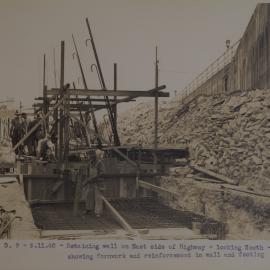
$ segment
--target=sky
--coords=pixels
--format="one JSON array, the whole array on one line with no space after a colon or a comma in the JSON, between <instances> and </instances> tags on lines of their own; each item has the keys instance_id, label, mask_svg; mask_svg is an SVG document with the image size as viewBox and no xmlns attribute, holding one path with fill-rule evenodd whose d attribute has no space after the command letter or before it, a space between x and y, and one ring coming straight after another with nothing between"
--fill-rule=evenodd
<instances>
[{"instance_id":1,"label":"sky","mask_svg":"<svg viewBox=\"0 0 270 270\"><path fill-rule=\"evenodd\" d=\"M74 48L71 35L74 34L82 61L83 66L87 79L88 88L95 89L100 89L96 73L90 71L91 64L95 63L91 47L85 45L85 41L89 36L84 18L89 18L106 84L108 89L113 89L113 63L117 63L118 69L118 90L149 90L155 86L154 76L155 46L158 46L159 72L159 84L165 84L172 97L176 91L180 92L188 83L208 65L226 50L225 42L228 38L233 44L242 36L258 1L252 0L114 0L0 0L0 41L1 45L0 56L0 101L9 98L15 98L17 103L21 101L24 108L31 106L35 97L42 95L43 54L46 54L46 82L48 88L59 87L60 53L60 46L61 40L65 40L65 83L75 82L78 88L83 88L77 61L73 57ZM54 50L55 55L56 85L54 73Z\"/></svg>"}]
</instances>

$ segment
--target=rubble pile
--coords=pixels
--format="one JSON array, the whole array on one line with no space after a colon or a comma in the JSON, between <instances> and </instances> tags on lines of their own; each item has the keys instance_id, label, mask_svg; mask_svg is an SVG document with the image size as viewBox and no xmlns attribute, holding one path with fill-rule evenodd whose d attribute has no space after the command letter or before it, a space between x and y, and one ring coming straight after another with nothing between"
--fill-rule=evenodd
<instances>
[{"instance_id":1,"label":"rubble pile","mask_svg":"<svg viewBox=\"0 0 270 270\"><path fill-rule=\"evenodd\" d=\"M198 165L206 168L210 170L226 176L243 185L253 188L266 190L270 188L270 90L253 90L245 92L236 92L230 95L208 96L201 96L193 100L190 104L184 105L179 101L175 100L168 102L160 102L159 115L159 141L160 145L176 144L187 144L189 147L191 161ZM141 143L144 145L152 145L153 141L154 127L154 122L153 103L142 103L119 119L120 134L124 143Z\"/></svg>"}]
</instances>

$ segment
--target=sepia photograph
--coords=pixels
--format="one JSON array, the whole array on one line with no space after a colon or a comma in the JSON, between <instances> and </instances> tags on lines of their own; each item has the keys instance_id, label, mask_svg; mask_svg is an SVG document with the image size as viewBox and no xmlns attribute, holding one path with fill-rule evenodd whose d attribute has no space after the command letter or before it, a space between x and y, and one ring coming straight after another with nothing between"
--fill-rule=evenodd
<instances>
[{"instance_id":1,"label":"sepia photograph","mask_svg":"<svg viewBox=\"0 0 270 270\"><path fill-rule=\"evenodd\" d=\"M170 240L207 241L270 240L270 3L251 0L220 1L208 0L125 0L46 0L0 0L0 25L1 41L0 60L0 240L66 240L70 241L101 240ZM248 248L246 253L259 257L256 248Z\"/></svg>"}]
</instances>

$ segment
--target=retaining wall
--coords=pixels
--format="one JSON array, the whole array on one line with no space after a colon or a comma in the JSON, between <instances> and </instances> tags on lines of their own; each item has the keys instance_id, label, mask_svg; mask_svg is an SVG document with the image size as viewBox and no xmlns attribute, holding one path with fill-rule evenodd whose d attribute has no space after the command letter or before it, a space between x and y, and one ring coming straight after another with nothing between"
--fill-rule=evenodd
<instances>
[{"instance_id":1,"label":"retaining wall","mask_svg":"<svg viewBox=\"0 0 270 270\"><path fill-rule=\"evenodd\" d=\"M270 10L270 3L264 3L262 4L258 4L240 41L232 61L184 98L183 99L184 103L188 102L199 95L210 95L222 93L228 93L239 90L244 91L254 89L266 89L270 88Z\"/></svg>"}]
</instances>

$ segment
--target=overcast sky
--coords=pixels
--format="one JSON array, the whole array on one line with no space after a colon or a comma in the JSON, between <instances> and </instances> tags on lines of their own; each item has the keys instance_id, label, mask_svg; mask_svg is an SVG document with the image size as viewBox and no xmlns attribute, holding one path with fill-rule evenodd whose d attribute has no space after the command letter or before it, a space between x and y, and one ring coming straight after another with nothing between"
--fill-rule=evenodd
<instances>
[{"instance_id":1,"label":"overcast sky","mask_svg":"<svg viewBox=\"0 0 270 270\"><path fill-rule=\"evenodd\" d=\"M242 35L258 2L253 0L115 0L0 0L0 31L1 35L0 66L1 100L11 97L21 100L24 106L30 106L34 98L42 94L42 79L43 53L47 55L47 83L49 88L55 87L54 77L53 52L55 47L56 57L57 82L59 86L60 48L60 40L66 40L66 59L65 82L74 82L81 84L77 87L83 88L76 60L72 58L73 48L71 33L75 35L87 78L88 88L99 88L96 73L91 73L90 66L94 63L93 54L90 47L85 47L85 40L89 37L84 18L89 18L108 89L113 89L113 63L118 62L118 89L129 90L148 90L154 87L154 66L155 48L157 44L160 63L160 84L167 84L167 90L173 94L175 89L179 91L201 71L225 50L225 40L230 39L232 43L238 40Z\"/></svg>"}]
</instances>

